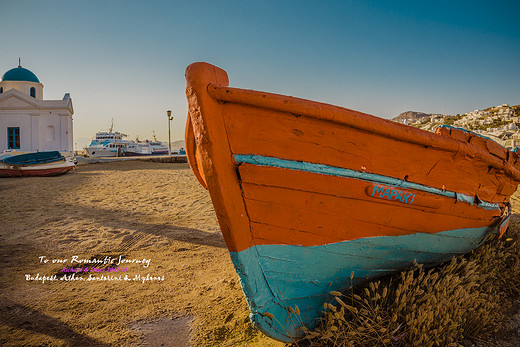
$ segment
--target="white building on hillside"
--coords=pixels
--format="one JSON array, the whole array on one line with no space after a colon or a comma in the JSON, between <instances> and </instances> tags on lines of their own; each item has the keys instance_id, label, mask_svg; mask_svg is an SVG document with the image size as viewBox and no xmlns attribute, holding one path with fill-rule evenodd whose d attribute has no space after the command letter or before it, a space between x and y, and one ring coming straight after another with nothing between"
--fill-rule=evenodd
<instances>
[{"instance_id":1,"label":"white building on hillside","mask_svg":"<svg viewBox=\"0 0 520 347\"><path fill-rule=\"evenodd\" d=\"M73 125L72 120L73 110L72 101L69 94L65 94L62 100L43 100L43 85L35 74L20 65L8 71L3 75L0 81L0 153L6 150L14 150L27 152L56 150L62 152L73 152Z\"/></svg>"}]
</instances>

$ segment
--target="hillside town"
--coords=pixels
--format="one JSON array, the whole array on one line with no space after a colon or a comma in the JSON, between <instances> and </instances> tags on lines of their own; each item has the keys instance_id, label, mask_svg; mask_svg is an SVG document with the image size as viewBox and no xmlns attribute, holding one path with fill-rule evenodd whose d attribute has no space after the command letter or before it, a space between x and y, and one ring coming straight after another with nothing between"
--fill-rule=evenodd
<instances>
[{"instance_id":1,"label":"hillside town","mask_svg":"<svg viewBox=\"0 0 520 347\"><path fill-rule=\"evenodd\" d=\"M492 139L503 146L509 149L513 149L520 146L520 105L512 106L503 103L503 105L492 107L482 110L475 110L469 113L453 115L441 114L429 114L409 111L401 114L392 120L398 122L430 131L434 131L439 125L449 125L466 129L474 132L478 134Z\"/></svg>"}]
</instances>

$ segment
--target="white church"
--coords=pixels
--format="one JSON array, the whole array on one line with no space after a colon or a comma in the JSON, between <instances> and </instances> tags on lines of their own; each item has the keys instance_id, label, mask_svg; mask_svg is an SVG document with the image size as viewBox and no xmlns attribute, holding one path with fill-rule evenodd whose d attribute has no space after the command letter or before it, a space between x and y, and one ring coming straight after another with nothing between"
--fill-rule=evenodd
<instances>
[{"instance_id":1,"label":"white church","mask_svg":"<svg viewBox=\"0 0 520 347\"><path fill-rule=\"evenodd\" d=\"M69 93L65 94L62 100L43 100L43 85L34 73L20 65L4 73L0 81L0 153L6 150L12 150L25 152L48 151L73 152L73 112L72 100Z\"/></svg>"}]
</instances>

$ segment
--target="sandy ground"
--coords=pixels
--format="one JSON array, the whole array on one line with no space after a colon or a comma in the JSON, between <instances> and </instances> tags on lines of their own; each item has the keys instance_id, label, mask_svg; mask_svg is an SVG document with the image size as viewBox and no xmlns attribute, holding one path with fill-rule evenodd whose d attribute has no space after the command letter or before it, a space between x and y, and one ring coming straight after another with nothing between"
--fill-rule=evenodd
<instances>
[{"instance_id":1,"label":"sandy ground","mask_svg":"<svg viewBox=\"0 0 520 347\"><path fill-rule=\"evenodd\" d=\"M8 178L0 179L0 345L81 346L191 346L240 345L283 346L257 332L248 321L248 309L218 226L208 193L197 182L187 164L170 164L133 161L85 165L60 177ZM81 272L66 272L72 268ZM100 260L98 264L86 261Z\"/></svg>"},{"instance_id":2,"label":"sandy ground","mask_svg":"<svg viewBox=\"0 0 520 347\"><path fill-rule=\"evenodd\" d=\"M187 164L173 164L129 161L83 165L67 175L56 177L12 178L0 179L0 345L11 346L227 346L233 345L264 346L284 346L260 334L249 323L247 306L219 229L209 195L198 183ZM482 345L515 346L520 342L520 309L515 308L500 337ZM518 191L512 199L514 211L520 211L520 196ZM86 263L94 259L100 260L106 264ZM67 272L71 267L82 272Z\"/></svg>"}]
</instances>

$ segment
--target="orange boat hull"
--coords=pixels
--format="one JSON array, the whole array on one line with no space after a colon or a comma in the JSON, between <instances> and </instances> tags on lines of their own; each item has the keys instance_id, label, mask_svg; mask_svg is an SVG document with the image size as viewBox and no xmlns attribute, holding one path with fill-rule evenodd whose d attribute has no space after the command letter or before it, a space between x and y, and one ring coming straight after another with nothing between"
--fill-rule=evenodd
<instances>
[{"instance_id":1,"label":"orange boat hull","mask_svg":"<svg viewBox=\"0 0 520 347\"><path fill-rule=\"evenodd\" d=\"M189 112L186 130L186 149L189 162L200 183L209 190L222 231L250 307L254 324L271 337L289 342L302 334L301 326L312 327L321 314L321 307L331 290L342 290L368 279L404 269L415 261L427 264L435 264L473 249L505 223L509 199L520 181L518 157L492 141L458 129L442 128L435 134L343 108L290 97L228 87L228 78L223 70L205 63L194 63L186 71ZM288 307L298 306L301 315L296 318Z\"/></svg>"}]
</instances>

